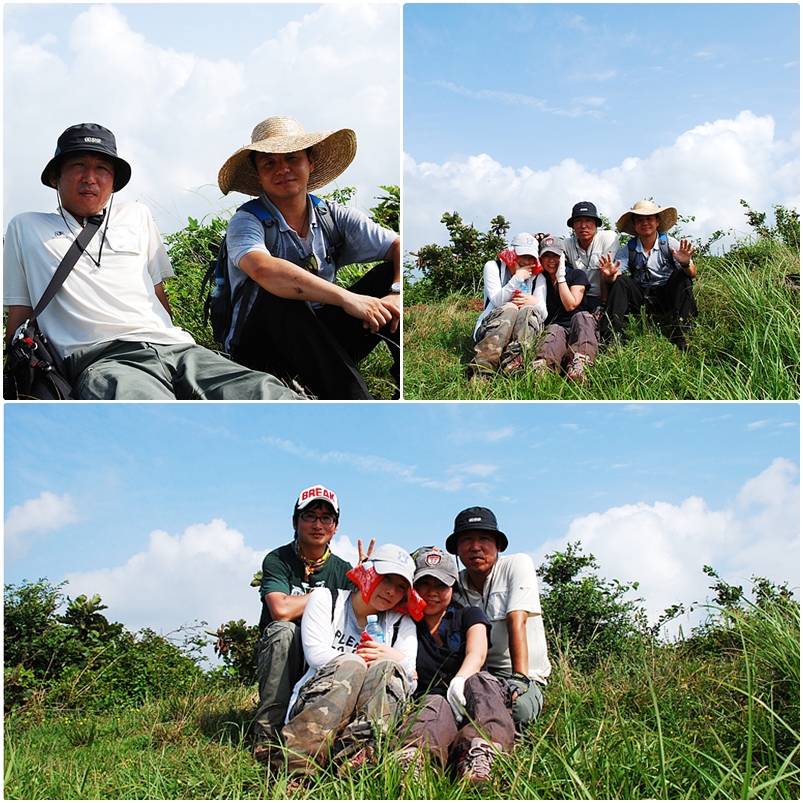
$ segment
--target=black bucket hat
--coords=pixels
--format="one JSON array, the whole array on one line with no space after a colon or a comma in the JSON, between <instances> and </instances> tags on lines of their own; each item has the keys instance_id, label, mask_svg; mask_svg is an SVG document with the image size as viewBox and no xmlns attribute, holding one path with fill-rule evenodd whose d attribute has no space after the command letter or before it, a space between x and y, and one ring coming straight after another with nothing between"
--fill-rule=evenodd
<instances>
[{"instance_id":1,"label":"black bucket hat","mask_svg":"<svg viewBox=\"0 0 803 803\"><path fill-rule=\"evenodd\" d=\"M586 217L593 218L596 222L597 226L602 226L602 221L597 212L596 206L592 203L587 201L583 201L574 205L571 216L567 221L567 226L571 228L573 224L573 220L577 217Z\"/></svg>"},{"instance_id":2,"label":"black bucket hat","mask_svg":"<svg viewBox=\"0 0 803 803\"><path fill-rule=\"evenodd\" d=\"M446 550L452 554L457 554L457 541L460 533L473 530L484 530L495 533L498 549L501 553L508 548L508 540L505 534L498 529L497 520L494 513L490 509L483 507L471 507L460 512L455 519L454 532L446 539Z\"/></svg>"},{"instance_id":3,"label":"black bucket hat","mask_svg":"<svg viewBox=\"0 0 803 803\"><path fill-rule=\"evenodd\" d=\"M104 127L93 123L83 123L72 126L64 131L58 139L54 156L47 164L41 176L42 183L47 187L51 187L50 174L64 156L70 152L85 151L100 153L111 158L114 164L114 191L119 191L129 182L131 175L131 166L117 155L116 141L112 132Z\"/></svg>"}]
</instances>

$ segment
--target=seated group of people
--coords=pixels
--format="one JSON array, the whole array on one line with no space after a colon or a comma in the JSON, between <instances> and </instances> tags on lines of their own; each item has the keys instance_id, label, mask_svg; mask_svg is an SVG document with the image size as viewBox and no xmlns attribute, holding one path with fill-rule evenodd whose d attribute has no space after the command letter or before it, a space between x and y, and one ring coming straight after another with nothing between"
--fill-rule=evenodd
<instances>
[{"instance_id":1,"label":"seated group of people","mask_svg":"<svg viewBox=\"0 0 803 803\"><path fill-rule=\"evenodd\" d=\"M593 203L586 201L575 204L567 224L575 233L563 240L548 234L519 233L497 259L486 262L484 270L484 307L474 331L475 355L471 367L472 377L487 378L499 369L508 374L528 368L537 376L565 369L568 380L585 382L587 366L592 366L601 344L621 340L626 316L645 308L650 315L670 317L671 339L678 347L685 348L687 333L697 311L691 283L697 271L692 258L693 250L690 240L677 240L667 235L677 221L677 210L641 200L617 220L617 231L631 235L631 239L620 247L617 233L601 229L602 222ZM524 365L528 349L531 354L529 366Z\"/></svg>"},{"instance_id":2,"label":"seated group of people","mask_svg":"<svg viewBox=\"0 0 803 803\"><path fill-rule=\"evenodd\" d=\"M63 283L37 320L77 399L118 399L368 399L372 397L356 365L382 340L387 343L394 362L394 379L399 386L400 238L358 210L316 198L310 192L331 182L347 168L356 155L356 134L350 129L309 133L292 117L272 117L255 126L250 144L238 149L220 169L217 182L224 195L234 190L258 198L258 206L237 210L228 227L228 277L234 309L225 346L235 361L197 345L190 334L173 324L163 281L175 274L149 209L138 202L114 203L114 195L129 183L132 166L118 155L113 132L92 122L71 126L59 137L55 154L41 173L41 183L57 190L57 212L20 214L11 219L5 236L3 302L7 312L6 347L31 316L51 280L83 230L95 229ZM335 284L337 270L346 264L380 262L348 289Z\"/></svg>"},{"instance_id":3,"label":"seated group of people","mask_svg":"<svg viewBox=\"0 0 803 803\"><path fill-rule=\"evenodd\" d=\"M341 512L336 494L320 485L300 493L293 512L294 541L269 553L263 561L261 635L257 648L260 703L254 720L255 758L286 769L301 781L334 761L354 767L378 760L379 745L404 771L415 776L424 764L451 769L470 782L488 782L496 756L511 751L517 729L538 718L550 669L535 568L526 554L502 556L509 543L489 508L473 507L459 512L444 549L425 545L411 555L396 544L370 545L354 569L328 548L338 526ZM382 635L365 633L370 617L375 617ZM466 568L459 572L455 554Z\"/></svg>"}]
</instances>

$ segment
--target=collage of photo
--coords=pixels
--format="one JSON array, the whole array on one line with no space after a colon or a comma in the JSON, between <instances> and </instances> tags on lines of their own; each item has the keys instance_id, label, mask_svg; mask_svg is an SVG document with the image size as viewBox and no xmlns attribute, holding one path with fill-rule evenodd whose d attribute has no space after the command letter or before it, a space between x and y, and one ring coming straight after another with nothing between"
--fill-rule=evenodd
<instances>
[{"instance_id":1,"label":"collage of photo","mask_svg":"<svg viewBox=\"0 0 803 803\"><path fill-rule=\"evenodd\" d=\"M11 800L459 800L800 799L800 3L446 3L382 2L4 3L3 68L4 799Z\"/></svg>"}]
</instances>

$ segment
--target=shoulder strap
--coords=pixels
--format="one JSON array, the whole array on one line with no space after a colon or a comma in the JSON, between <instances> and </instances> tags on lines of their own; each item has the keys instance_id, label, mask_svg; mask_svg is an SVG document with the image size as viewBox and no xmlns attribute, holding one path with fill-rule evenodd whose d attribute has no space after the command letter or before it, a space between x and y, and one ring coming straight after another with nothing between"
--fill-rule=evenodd
<instances>
[{"instance_id":1,"label":"shoulder strap","mask_svg":"<svg viewBox=\"0 0 803 803\"><path fill-rule=\"evenodd\" d=\"M669 266L673 267L675 263L674 256L666 233L659 234L659 248L663 255L665 260Z\"/></svg>"},{"instance_id":2,"label":"shoulder strap","mask_svg":"<svg viewBox=\"0 0 803 803\"><path fill-rule=\"evenodd\" d=\"M336 224L330 208L328 202L310 193L310 196L316 212L318 222L322 229L327 249L326 257L327 261L336 263L343 243L341 234Z\"/></svg>"},{"instance_id":3,"label":"shoulder strap","mask_svg":"<svg viewBox=\"0 0 803 803\"><path fill-rule=\"evenodd\" d=\"M105 217L105 213L89 217L82 230L73 242L63 258L31 315L30 320L34 320L38 317L51 301L64 282L78 260L97 231Z\"/></svg>"}]
</instances>

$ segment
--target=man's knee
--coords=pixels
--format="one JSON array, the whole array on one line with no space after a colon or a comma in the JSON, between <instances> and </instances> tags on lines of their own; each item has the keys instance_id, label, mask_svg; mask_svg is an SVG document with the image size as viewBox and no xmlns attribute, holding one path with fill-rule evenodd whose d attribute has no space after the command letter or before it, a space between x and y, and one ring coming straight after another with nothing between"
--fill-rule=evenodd
<instances>
[{"instance_id":1,"label":"man's knee","mask_svg":"<svg viewBox=\"0 0 803 803\"><path fill-rule=\"evenodd\" d=\"M541 685L535 681L531 680L529 688L524 694L520 694L513 702L512 711L512 716L513 720L517 725L522 726L534 721L539 717L543 708L543 691Z\"/></svg>"}]
</instances>

